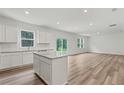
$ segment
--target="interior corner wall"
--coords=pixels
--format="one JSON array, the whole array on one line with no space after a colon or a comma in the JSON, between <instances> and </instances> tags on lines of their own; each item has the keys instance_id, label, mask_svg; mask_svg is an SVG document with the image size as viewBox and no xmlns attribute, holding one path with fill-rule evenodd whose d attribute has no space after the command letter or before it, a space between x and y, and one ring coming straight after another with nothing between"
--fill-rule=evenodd
<instances>
[{"instance_id":1,"label":"interior corner wall","mask_svg":"<svg viewBox=\"0 0 124 93\"><path fill-rule=\"evenodd\" d=\"M119 54L124 55L124 32L118 32L120 33L109 34L103 35L99 35L90 37L89 42L90 50L88 51L93 52L100 53L115 54Z\"/></svg>"}]
</instances>

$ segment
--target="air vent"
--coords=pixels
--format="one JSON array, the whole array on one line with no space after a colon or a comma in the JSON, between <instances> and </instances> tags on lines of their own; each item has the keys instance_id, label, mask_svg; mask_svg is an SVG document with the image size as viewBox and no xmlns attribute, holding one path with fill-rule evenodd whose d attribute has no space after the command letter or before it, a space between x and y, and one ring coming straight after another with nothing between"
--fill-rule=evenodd
<instances>
[{"instance_id":1,"label":"air vent","mask_svg":"<svg viewBox=\"0 0 124 93\"><path fill-rule=\"evenodd\" d=\"M113 24L109 25L109 27L114 27L118 25L116 24Z\"/></svg>"},{"instance_id":2,"label":"air vent","mask_svg":"<svg viewBox=\"0 0 124 93\"><path fill-rule=\"evenodd\" d=\"M112 11L113 12L117 11L117 8L113 8Z\"/></svg>"}]
</instances>

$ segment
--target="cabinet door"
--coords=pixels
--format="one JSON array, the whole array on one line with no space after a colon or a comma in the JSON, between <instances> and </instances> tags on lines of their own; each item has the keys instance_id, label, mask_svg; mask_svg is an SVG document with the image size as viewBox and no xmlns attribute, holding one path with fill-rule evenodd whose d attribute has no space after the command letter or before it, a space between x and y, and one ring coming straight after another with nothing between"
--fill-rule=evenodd
<instances>
[{"instance_id":1,"label":"cabinet door","mask_svg":"<svg viewBox=\"0 0 124 93\"><path fill-rule=\"evenodd\" d=\"M46 43L50 43L51 37L52 37L51 33L47 32L46 33Z\"/></svg>"},{"instance_id":2,"label":"cabinet door","mask_svg":"<svg viewBox=\"0 0 124 93\"><path fill-rule=\"evenodd\" d=\"M34 72L38 74L39 75L40 74L39 69L40 66L39 61L39 56L38 55L34 55L33 62L34 60L33 65Z\"/></svg>"},{"instance_id":3,"label":"cabinet door","mask_svg":"<svg viewBox=\"0 0 124 93\"><path fill-rule=\"evenodd\" d=\"M5 26L0 24L0 42L5 42Z\"/></svg>"},{"instance_id":4,"label":"cabinet door","mask_svg":"<svg viewBox=\"0 0 124 93\"><path fill-rule=\"evenodd\" d=\"M8 26L7 25L5 29L6 31L6 42L17 42L17 31L18 31L16 27Z\"/></svg>"},{"instance_id":5,"label":"cabinet door","mask_svg":"<svg viewBox=\"0 0 124 93\"><path fill-rule=\"evenodd\" d=\"M43 60L40 56L40 70L39 68L40 72L40 77L44 79L46 83L50 84L51 76L51 65L45 62L43 62L47 60Z\"/></svg>"},{"instance_id":6,"label":"cabinet door","mask_svg":"<svg viewBox=\"0 0 124 93\"><path fill-rule=\"evenodd\" d=\"M21 66L22 64L22 53L13 53L10 55L13 68L15 66Z\"/></svg>"},{"instance_id":7,"label":"cabinet door","mask_svg":"<svg viewBox=\"0 0 124 93\"><path fill-rule=\"evenodd\" d=\"M39 43L46 43L46 32L41 32L40 30L39 35Z\"/></svg>"},{"instance_id":8,"label":"cabinet door","mask_svg":"<svg viewBox=\"0 0 124 93\"><path fill-rule=\"evenodd\" d=\"M30 52L25 53L27 52L23 53L23 64L32 64L33 62L33 54L34 53Z\"/></svg>"},{"instance_id":9,"label":"cabinet door","mask_svg":"<svg viewBox=\"0 0 124 93\"><path fill-rule=\"evenodd\" d=\"M0 56L0 70L2 66L1 65L1 53Z\"/></svg>"},{"instance_id":10,"label":"cabinet door","mask_svg":"<svg viewBox=\"0 0 124 93\"><path fill-rule=\"evenodd\" d=\"M39 65L40 63L39 68L39 73L41 74L39 74L41 78L45 79L44 78L44 64L40 59Z\"/></svg>"},{"instance_id":11,"label":"cabinet door","mask_svg":"<svg viewBox=\"0 0 124 93\"><path fill-rule=\"evenodd\" d=\"M1 54L1 63L0 66L1 64L1 69L13 67L22 65L22 54L20 53L11 53L7 54Z\"/></svg>"},{"instance_id":12,"label":"cabinet door","mask_svg":"<svg viewBox=\"0 0 124 93\"><path fill-rule=\"evenodd\" d=\"M12 65L11 62L12 64L11 60L12 62L11 57L9 54L2 54L1 57L1 69L8 68L12 66Z\"/></svg>"},{"instance_id":13,"label":"cabinet door","mask_svg":"<svg viewBox=\"0 0 124 93\"><path fill-rule=\"evenodd\" d=\"M46 63L44 63L43 75L45 80L50 83L51 79L51 65Z\"/></svg>"},{"instance_id":14,"label":"cabinet door","mask_svg":"<svg viewBox=\"0 0 124 93\"><path fill-rule=\"evenodd\" d=\"M51 34L47 32L41 32L40 30L39 35L39 43L50 43L50 40Z\"/></svg>"}]
</instances>

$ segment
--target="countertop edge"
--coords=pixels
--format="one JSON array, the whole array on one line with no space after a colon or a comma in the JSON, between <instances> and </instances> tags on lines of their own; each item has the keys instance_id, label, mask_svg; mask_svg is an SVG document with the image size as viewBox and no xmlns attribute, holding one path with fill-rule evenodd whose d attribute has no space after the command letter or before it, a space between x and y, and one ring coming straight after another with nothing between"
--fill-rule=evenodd
<instances>
[{"instance_id":1,"label":"countertop edge","mask_svg":"<svg viewBox=\"0 0 124 93\"><path fill-rule=\"evenodd\" d=\"M64 55L56 57L50 58L52 57L48 57L44 55L37 53L34 52L33 54L35 54L49 59L55 59L59 58L64 57L72 56L80 54L86 53L88 52L77 53Z\"/></svg>"},{"instance_id":2,"label":"countertop edge","mask_svg":"<svg viewBox=\"0 0 124 93\"><path fill-rule=\"evenodd\" d=\"M23 52L27 52L40 51L44 51L51 50L55 50L53 49L43 49L39 50L26 50L14 51L8 51L0 52L1 53L14 53Z\"/></svg>"},{"instance_id":3,"label":"countertop edge","mask_svg":"<svg viewBox=\"0 0 124 93\"><path fill-rule=\"evenodd\" d=\"M43 57L50 59L56 59L64 57L68 57L70 55L66 55L55 57L48 57L44 55L36 53L32 53Z\"/></svg>"}]
</instances>

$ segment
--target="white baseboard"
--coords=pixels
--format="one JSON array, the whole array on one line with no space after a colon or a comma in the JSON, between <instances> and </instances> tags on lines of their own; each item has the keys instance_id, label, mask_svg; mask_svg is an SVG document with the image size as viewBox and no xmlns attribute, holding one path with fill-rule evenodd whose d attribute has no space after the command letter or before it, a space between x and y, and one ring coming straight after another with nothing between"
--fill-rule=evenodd
<instances>
[{"instance_id":1,"label":"white baseboard","mask_svg":"<svg viewBox=\"0 0 124 93\"><path fill-rule=\"evenodd\" d=\"M124 53L119 53L115 52L117 53L113 52L101 52L95 51L91 51L91 53L95 53L106 54L119 55L124 55Z\"/></svg>"}]
</instances>

